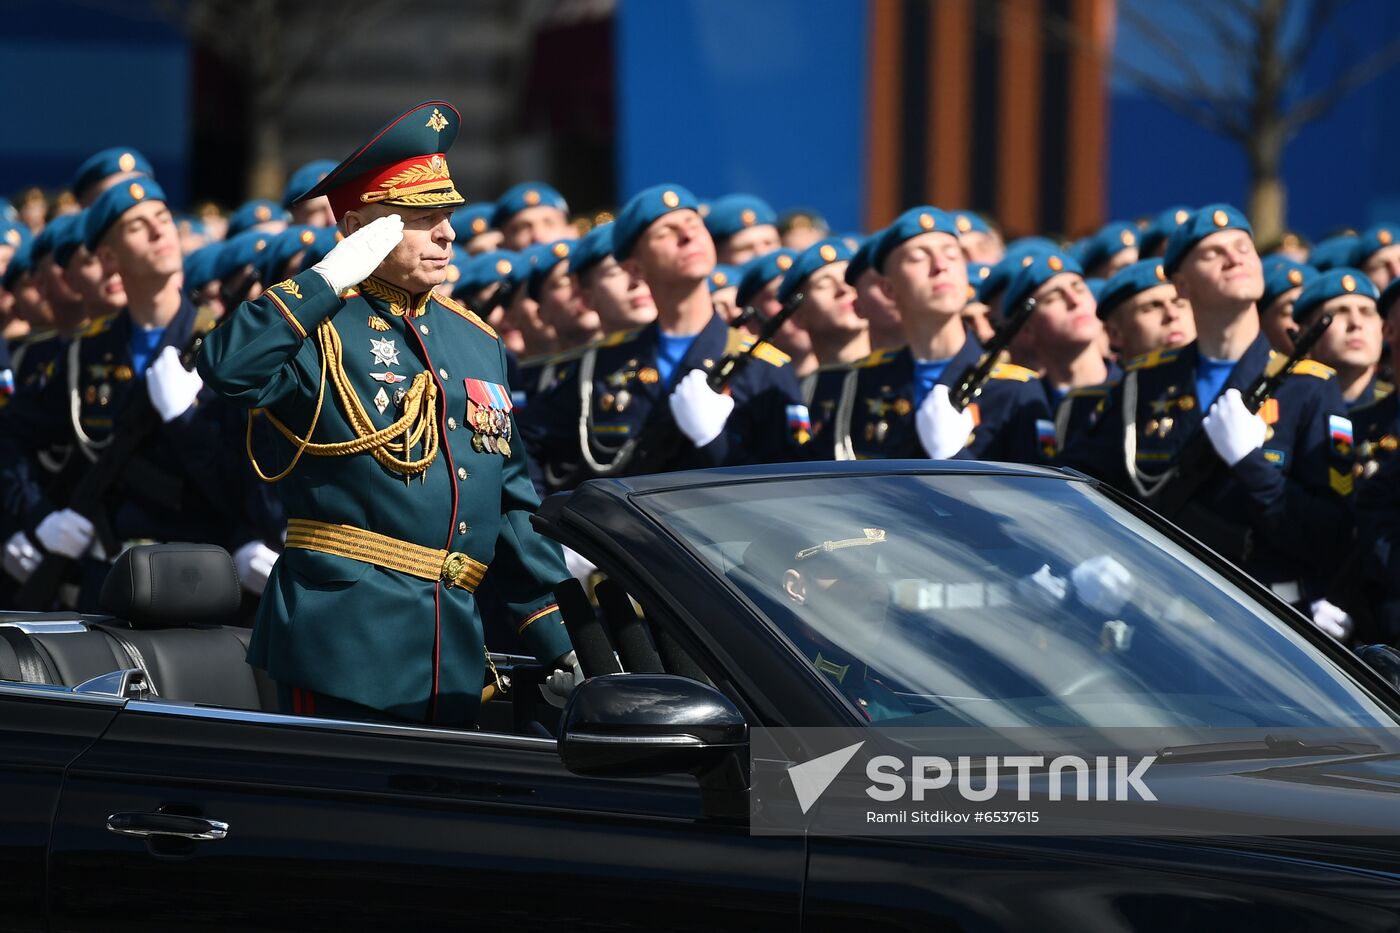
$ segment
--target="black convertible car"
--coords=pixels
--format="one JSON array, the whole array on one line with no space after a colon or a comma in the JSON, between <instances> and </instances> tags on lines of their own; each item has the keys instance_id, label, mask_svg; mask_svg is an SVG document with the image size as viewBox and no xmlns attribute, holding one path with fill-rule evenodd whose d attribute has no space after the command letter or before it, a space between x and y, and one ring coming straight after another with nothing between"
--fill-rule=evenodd
<instances>
[{"instance_id":1,"label":"black convertible car","mask_svg":"<svg viewBox=\"0 0 1400 933\"><path fill-rule=\"evenodd\" d=\"M1355 817L1370 811L1396 823L1400 770L1396 756L1329 747L1240 748L1216 766L1260 808L1294 816L1300 806L1355 823L1358 834L1320 837L841 837L752 833L751 727L842 727L879 735L909 724L965 726L1393 729L1400 715L1393 654L1376 649L1365 662L1174 528L1075 473L985 464L881 462L747 468L592 482L542 505L537 527L597 564L599 621L581 592L566 588L562 601L588 674L562 711L546 701L539 666L507 652L492 657L507 686L485 704L479 732L279 715L270 683L243 661L247 631L218 625L239 590L230 559L218 549L174 545L131 549L119 559L102 597L111 616L0 613L0 928L7 930L409 929L686 930L1400 930L1400 845ZM1265 764L1275 780L1251 778Z\"/></svg>"}]
</instances>

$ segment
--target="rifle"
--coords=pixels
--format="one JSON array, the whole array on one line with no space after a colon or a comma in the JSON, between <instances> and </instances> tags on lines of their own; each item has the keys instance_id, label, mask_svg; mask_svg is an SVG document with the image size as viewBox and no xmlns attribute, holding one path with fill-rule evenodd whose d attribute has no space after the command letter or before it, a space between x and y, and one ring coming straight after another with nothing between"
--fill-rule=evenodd
<instances>
[{"instance_id":1,"label":"rifle","mask_svg":"<svg viewBox=\"0 0 1400 933\"><path fill-rule=\"evenodd\" d=\"M964 410L980 395L1004 352L1018 333L1025 325L1033 314L1037 303L1035 298L1031 297L1024 302L1011 317L1006 320L987 344L981 357L964 371L949 394L950 401L959 411Z\"/></svg>"},{"instance_id":2,"label":"rifle","mask_svg":"<svg viewBox=\"0 0 1400 933\"><path fill-rule=\"evenodd\" d=\"M659 471L669 462L684 439L668 407L647 423L640 433L632 450L619 456L628 456L630 460L621 467L630 475ZM764 322L757 339L746 349L726 355L709 373L707 380L709 387L716 392L723 392L751 362L755 350L762 344L772 339L803 302L805 295L798 291L789 298L778 312Z\"/></svg>"},{"instance_id":3,"label":"rifle","mask_svg":"<svg viewBox=\"0 0 1400 933\"><path fill-rule=\"evenodd\" d=\"M115 422L112 442L105 448L74 488L66 507L86 517L98 529L105 527L104 499L122 477L126 467L150 433L160 425L160 417L144 392L133 398ZM19 589L14 600L20 610L47 611L52 608L60 588L74 559L45 550L42 561ZM179 356L187 370L192 368L204 338L204 332L197 329Z\"/></svg>"},{"instance_id":4,"label":"rifle","mask_svg":"<svg viewBox=\"0 0 1400 933\"><path fill-rule=\"evenodd\" d=\"M1175 477L1145 503L1165 518L1173 519L1183 511L1199 491L1222 466L1202 426L1198 427L1187 443L1179 460ZM1332 323L1333 315L1325 312L1306 332L1296 338L1293 351L1282 366L1271 373L1267 369L1252 382L1243 395L1244 406L1252 413L1256 413L1278 390L1297 364L1304 359ZM1237 542L1229 540L1224 551L1212 543L1209 534L1196 536L1227 555L1244 550L1231 546Z\"/></svg>"}]
</instances>

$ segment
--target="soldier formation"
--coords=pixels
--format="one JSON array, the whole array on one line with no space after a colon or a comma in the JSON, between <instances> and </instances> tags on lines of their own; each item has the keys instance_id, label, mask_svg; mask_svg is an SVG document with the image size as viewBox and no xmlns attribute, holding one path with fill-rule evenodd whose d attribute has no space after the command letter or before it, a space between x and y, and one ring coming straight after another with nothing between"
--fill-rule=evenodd
<instances>
[{"instance_id":1,"label":"soldier formation","mask_svg":"<svg viewBox=\"0 0 1400 933\"><path fill-rule=\"evenodd\" d=\"M563 194L541 181L515 185L492 203L462 204L444 157L459 122L451 106L437 101L409 110L344 162L315 162L293 173L282 202L251 201L226 216L177 217L143 156L132 148L104 149L82 165L46 223L34 210L0 217L0 523L5 575L0 601L93 609L105 567L131 541L194 540L228 548L259 617L251 655L286 688L284 703L302 713L341 703L417 721L470 721L486 671L480 643L518 637L566 680L574 661L548 592L565 570L556 547L532 536L526 518L541 496L599 477L748 463L884 458L980 459L1074 467L1174 520L1344 642L1400 642L1400 477L1393 310L1400 293L1400 225L1380 224L1309 245L1294 235L1261 250L1244 215L1230 205L1175 206L1147 219L1115 222L1072 244L1036 236L1005 242L994 221L971 211L915 205L871 235L832 235L818 216L780 216L752 193L701 199L677 182L644 189L611 214L573 219ZM434 625L410 637L377 622L421 601ZM34 585L35 574L58 559L70 562L53 592ZM361 582L373 565L431 585ZM563 554L574 573L589 569L578 555Z\"/></svg>"}]
</instances>

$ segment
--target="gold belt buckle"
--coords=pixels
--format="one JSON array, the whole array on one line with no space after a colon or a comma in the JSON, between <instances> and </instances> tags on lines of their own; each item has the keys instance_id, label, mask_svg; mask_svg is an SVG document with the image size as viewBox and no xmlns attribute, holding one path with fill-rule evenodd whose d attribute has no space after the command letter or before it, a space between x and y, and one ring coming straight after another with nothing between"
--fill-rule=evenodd
<instances>
[{"instance_id":1,"label":"gold belt buckle","mask_svg":"<svg viewBox=\"0 0 1400 933\"><path fill-rule=\"evenodd\" d=\"M442 581L449 587L457 586L459 577L468 565L469 557L461 552L453 552L448 554L442 566L441 577Z\"/></svg>"}]
</instances>

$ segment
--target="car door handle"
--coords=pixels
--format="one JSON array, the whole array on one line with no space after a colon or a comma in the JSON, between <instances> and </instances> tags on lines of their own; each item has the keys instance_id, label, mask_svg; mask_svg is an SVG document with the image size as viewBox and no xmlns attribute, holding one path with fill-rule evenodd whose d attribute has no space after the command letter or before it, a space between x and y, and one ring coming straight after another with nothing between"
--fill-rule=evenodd
<instances>
[{"instance_id":1,"label":"car door handle","mask_svg":"<svg viewBox=\"0 0 1400 933\"><path fill-rule=\"evenodd\" d=\"M164 813L137 812L113 814L106 819L106 830L116 834L143 838L152 837L180 838L198 841L220 840L227 836L229 828L228 823L196 817Z\"/></svg>"}]
</instances>

